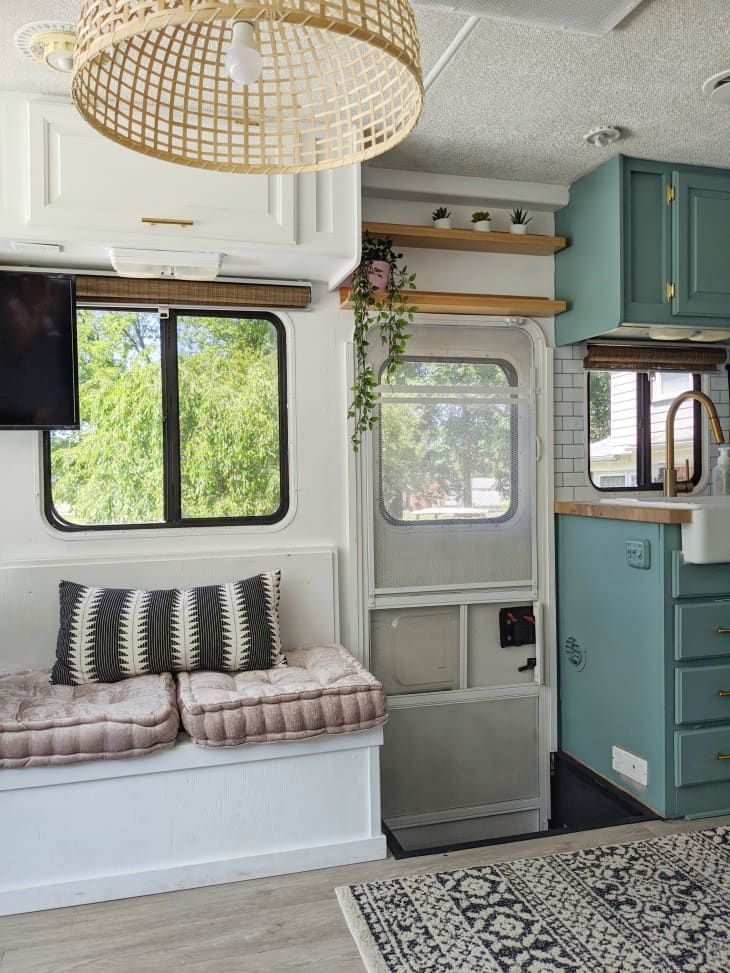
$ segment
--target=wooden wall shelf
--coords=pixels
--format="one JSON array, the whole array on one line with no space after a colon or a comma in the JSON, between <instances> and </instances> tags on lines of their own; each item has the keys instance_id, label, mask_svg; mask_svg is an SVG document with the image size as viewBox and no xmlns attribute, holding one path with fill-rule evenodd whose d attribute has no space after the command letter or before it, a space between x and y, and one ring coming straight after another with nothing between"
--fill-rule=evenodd
<instances>
[{"instance_id":1,"label":"wooden wall shelf","mask_svg":"<svg viewBox=\"0 0 730 973\"><path fill-rule=\"evenodd\" d=\"M445 292L412 291L407 293L407 300L422 313L483 315L487 316L548 317L562 313L566 310L567 302L538 297L472 294ZM352 309L350 288L340 288L341 309Z\"/></svg>"},{"instance_id":2,"label":"wooden wall shelf","mask_svg":"<svg viewBox=\"0 0 730 973\"><path fill-rule=\"evenodd\" d=\"M444 230L430 227L372 222L363 222L363 231L378 237L386 236L392 238L396 246L426 249L432 249L545 256L553 255L567 246L566 238L533 234L527 234L523 236L502 232L492 231L484 233L468 229L450 229Z\"/></svg>"}]
</instances>

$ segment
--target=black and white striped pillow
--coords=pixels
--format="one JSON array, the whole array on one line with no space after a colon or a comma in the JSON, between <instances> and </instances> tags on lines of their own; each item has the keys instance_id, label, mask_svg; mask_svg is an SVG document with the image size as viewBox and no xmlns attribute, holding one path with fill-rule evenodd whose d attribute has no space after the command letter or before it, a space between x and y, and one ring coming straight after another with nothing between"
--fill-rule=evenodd
<instances>
[{"instance_id":1,"label":"black and white striped pillow","mask_svg":"<svg viewBox=\"0 0 730 973\"><path fill-rule=\"evenodd\" d=\"M274 571L233 583L199 588L150 591L90 587L66 581L60 583L60 626L51 683L73 685L94 682L115 682L141 674L199 670L232 672L273 668L287 664L281 649L279 624L280 572Z\"/></svg>"}]
</instances>

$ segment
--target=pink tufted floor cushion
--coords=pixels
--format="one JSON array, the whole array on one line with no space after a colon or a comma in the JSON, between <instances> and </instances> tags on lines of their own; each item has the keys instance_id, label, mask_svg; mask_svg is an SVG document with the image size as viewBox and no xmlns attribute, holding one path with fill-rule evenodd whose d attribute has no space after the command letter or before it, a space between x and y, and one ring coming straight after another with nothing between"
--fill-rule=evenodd
<instances>
[{"instance_id":1,"label":"pink tufted floor cushion","mask_svg":"<svg viewBox=\"0 0 730 973\"><path fill-rule=\"evenodd\" d=\"M173 746L179 729L174 680L170 674L146 675L111 684L98 683L72 687L49 684L49 670L35 670L0 676L0 768L15 768L67 764L98 759L113 759L136 756Z\"/></svg>"},{"instance_id":2,"label":"pink tufted floor cushion","mask_svg":"<svg viewBox=\"0 0 730 973\"><path fill-rule=\"evenodd\" d=\"M239 746L246 743L297 740L326 733L342 733L367 729L383 724L388 719L383 685L340 645L327 645L285 651L289 666L269 670L237 673L197 672L178 673L178 704L183 726L196 744L211 747Z\"/></svg>"}]
</instances>

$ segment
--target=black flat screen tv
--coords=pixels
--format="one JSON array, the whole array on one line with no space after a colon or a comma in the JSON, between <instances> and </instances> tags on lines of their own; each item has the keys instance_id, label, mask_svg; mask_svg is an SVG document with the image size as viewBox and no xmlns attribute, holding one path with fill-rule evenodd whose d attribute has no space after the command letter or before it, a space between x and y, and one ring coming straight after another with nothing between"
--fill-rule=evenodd
<instances>
[{"instance_id":1,"label":"black flat screen tv","mask_svg":"<svg viewBox=\"0 0 730 973\"><path fill-rule=\"evenodd\" d=\"M76 339L75 283L73 277L64 275L20 272L0 272L0 429L71 429L79 427L78 381Z\"/></svg>"}]
</instances>

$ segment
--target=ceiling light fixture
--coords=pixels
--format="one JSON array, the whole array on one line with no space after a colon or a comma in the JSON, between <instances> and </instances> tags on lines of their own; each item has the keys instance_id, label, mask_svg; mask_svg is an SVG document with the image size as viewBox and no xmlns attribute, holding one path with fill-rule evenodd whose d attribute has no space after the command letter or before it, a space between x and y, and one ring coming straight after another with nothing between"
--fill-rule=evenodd
<instances>
[{"instance_id":1,"label":"ceiling light fixture","mask_svg":"<svg viewBox=\"0 0 730 973\"><path fill-rule=\"evenodd\" d=\"M83 0L71 92L76 107L92 126L117 143L163 160L202 168L245 173L282 173L328 169L373 158L394 147L410 133L420 117L424 96L415 20L408 0L329 0L324 4L305 0L261 0L257 2L218 0Z\"/></svg>"},{"instance_id":2,"label":"ceiling light fixture","mask_svg":"<svg viewBox=\"0 0 730 973\"><path fill-rule=\"evenodd\" d=\"M622 135L621 129L613 126L602 126L592 130L583 137L584 141L588 144L595 147L604 148L621 139Z\"/></svg>"},{"instance_id":3,"label":"ceiling light fixture","mask_svg":"<svg viewBox=\"0 0 730 973\"><path fill-rule=\"evenodd\" d=\"M17 31L14 39L17 49L28 58L45 67L61 73L70 73L73 68L73 54L76 38L74 24L62 22L40 22L27 23Z\"/></svg>"},{"instance_id":4,"label":"ceiling light fixture","mask_svg":"<svg viewBox=\"0 0 730 973\"><path fill-rule=\"evenodd\" d=\"M709 96L713 103L730 106L730 69L726 69L709 78L703 83L702 90L705 95Z\"/></svg>"}]
</instances>

